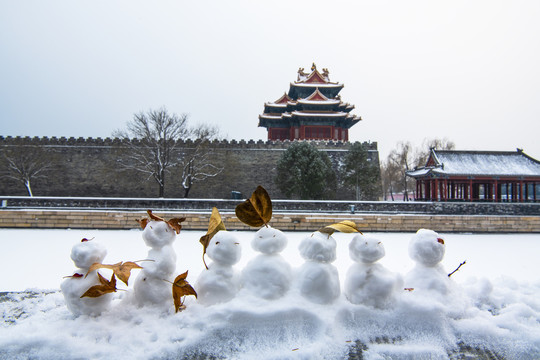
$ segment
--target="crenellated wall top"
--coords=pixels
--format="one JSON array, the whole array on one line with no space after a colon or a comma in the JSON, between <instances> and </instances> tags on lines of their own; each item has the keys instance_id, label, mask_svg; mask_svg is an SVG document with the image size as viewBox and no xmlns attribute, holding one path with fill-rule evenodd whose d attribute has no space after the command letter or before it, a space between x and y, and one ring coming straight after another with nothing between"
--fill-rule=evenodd
<instances>
[{"instance_id":1,"label":"crenellated wall top","mask_svg":"<svg viewBox=\"0 0 540 360\"><path fill-rule=\"evenodd\" d=\"M24 137L0 136L0 146L63 146L100 147L107 146L114 147L125 146L130 142L137 142L137 139L108 138L103 138L99 137L95 138L71 137ZM285 149L298 140L290 141L238 140L213 140L212 144L219 148L274 149ZM315 145L318 149L348 149L354 142L330 141L308 141ZM177 146L191 146L196 142L190 139L178 141ZM363 142L368 148L368 150L377 150L377 142Z\"/></svg>"}]
</instances>

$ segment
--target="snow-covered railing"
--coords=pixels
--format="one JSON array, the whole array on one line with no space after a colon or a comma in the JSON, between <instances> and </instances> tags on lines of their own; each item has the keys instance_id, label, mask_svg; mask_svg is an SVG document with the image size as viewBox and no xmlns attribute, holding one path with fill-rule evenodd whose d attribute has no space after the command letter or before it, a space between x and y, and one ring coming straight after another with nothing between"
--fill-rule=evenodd
<instances>
[{"instance_id":1,"label":"snow-covered railing","mask_svg":"<svg viewBox=\"0 0 540 360\"><path fill-rule=\"evenodd\" d=\"M351 201L327 201L273 200L273 212L345 213L418 214L451 215L523 215L540 216L540 203L504 203L468 202L389 202L367 201L363 202ZM221 211L234 211L235 207L244 199L200 199L156 198L124 198L102 197L37 197L15 196L0 196L0 209L92 209L115 210L171 210L203 212L210 212L212 207L216 207Z\"/></svg>"}]
</instances>

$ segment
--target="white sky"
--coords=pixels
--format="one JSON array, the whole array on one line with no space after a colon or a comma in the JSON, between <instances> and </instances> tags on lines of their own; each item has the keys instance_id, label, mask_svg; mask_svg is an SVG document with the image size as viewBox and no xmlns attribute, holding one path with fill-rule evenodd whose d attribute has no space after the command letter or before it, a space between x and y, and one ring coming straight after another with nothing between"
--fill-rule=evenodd
<instances>
[{"instance_id":1,"label":"white sky","mask_svg":"<svg viewBox=\"0 0 540 360\"><path fill-rule=\"evenodd\" d=\"M350 140L377 141L383 158L401 139L420 144L424 138L445 137L455 142L458 149L513 150L520 146L531 156L540 158L540 40L540 0L369 1L292 1L288 0L256 1L155 1L0 0L0 135L108 137L115 130L123 127L135 112L166 106L170 112L189 113L193 122L217 123L229 139L266 139L266 129L256 127L264 102L276 100L287 90L299 67L309 69L313 61L319 69L329 68L331 80L345 83L341 99L356 105L355 113L364 119L350 131Z\"/></svg>"}]
</instances>

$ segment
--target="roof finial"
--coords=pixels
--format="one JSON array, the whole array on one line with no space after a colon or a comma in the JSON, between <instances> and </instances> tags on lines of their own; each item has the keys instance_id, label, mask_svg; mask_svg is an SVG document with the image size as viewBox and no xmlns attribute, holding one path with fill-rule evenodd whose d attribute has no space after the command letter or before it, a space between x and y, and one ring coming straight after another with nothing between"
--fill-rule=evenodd
<instances>
[{"instance_id":1,"label":"roof finial","mask_svg":"<svg viewBox=\"0 0 540 360\"><path fill-rule=\"evenodd\" d=\"M323 68L323 76L327 78L328 80L329 72L327 68Z\"/></svg>"},{"instance_id":2,"label":"roof finial","mask_svg":"<svg viewBox=\"0 0 540 360\"><path fill-rule=\"evenodd\" d=\"M304 73L304 68L300 67L298 71L298 77L297 79L299 82L300 78L300 77L304 77L308 74Z\"/></svg>"},{"instance_id":3,"label":"roof finial","mask_svg":"<svg viewBox=\"0 0 540 360\"><path fill-rule=\"evenodd\" d=\"M316 66L314 62L312 64L311 71L315 71L316 70Z\"/></svg>"}]
</instances>

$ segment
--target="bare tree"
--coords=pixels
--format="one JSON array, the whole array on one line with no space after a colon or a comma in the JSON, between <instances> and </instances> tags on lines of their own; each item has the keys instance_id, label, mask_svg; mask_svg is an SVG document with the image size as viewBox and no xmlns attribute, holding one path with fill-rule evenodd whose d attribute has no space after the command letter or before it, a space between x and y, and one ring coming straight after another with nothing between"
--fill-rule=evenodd
<instances>
[{"instance_id":1,"label":"bare tree","mask_svg":"<svg viewBox=\"0 0 540 360\"><path fill-rule=\"evenodd\" d=\"M128 141L128 154L119 161L124 169L132 169L147 175L149 179L152 178L158 183L159 189L159 197L164 197L164 192L166 175L170 170L170 168L177 165L179 160L175 154L178 144L178 140L186 138L189 134L189 129L187 125L188 118L187 114L178 115L169 113L164 107L157 110L150 110L146 113L141 112L134 115L133 119L127 124L127 130L123 131L117 131L112 135L129 140L133 139L136 141Z\"/></svg>"},{"instance_id":2,"label":"bare tree","mask_svg":"<svg viewBox=\"0 0 540 360\"><path fill-rule=\"evenodd\" d=\"M416 158L415 162L417 167L421 167L425 165L429 156L431 149L446 150L455 150L455 143L446 138L440 139L439 138L429 139L425 138L423 142L421 148L417 150Z\"/></svg>"},{"instance_id":3,"label":"bare tree","mask_svg":"<svg viewBox=\"0 0 540 360\"><path fill-rule=\"evenodd\" d=\"M396 149L393 149L388 156L387 161L387 170L395 172L389 176L399 181L396 183L398 190L402 190L405 202L409 200L409 190L415 191L412 188L412 181L406 176L406 172L414 167L415 159L412 146L410 142L399 142Z\"/></svg>"},{"instance_id":4,"label":"bare tree","mask_svg":"<svg viewBox=\"0 0 540 360\"><path fill-rule=\"evenodd\" d=\"M388 196L394 202L394 195L395 189L400 187L400 175L399 166L392 162L387 159L386 161L381 164L381 181L383 189L383 196L384 200L388 200Z\"/></svg>"},{"instance_id":5,"label":"bare tree","mask_svg":"<svg viewBox=\"0 0 540 360\"><path fill-rule=\"evenodd\" d=\"M414 193L415 189L413 180L406 175L406 172L421 166L425 165L429 156L431 149L435 148L445 150L451 150L455 148L455 144L446 138L442 139L425 139L420 147L414 148L410 142L399 142L396 147L389 154L381 169L384 195L386 199L388 193L394 201L393 195L394 191L399 191L403 192L404 200L408 201L410 192Z\"/></svg>"},{"instance_id":6,"label":"bare tree","mask_svg":"<svg viewBox=\"0 0 540 360\"><path fill-rule=\"evenodd\" d=\"M47 155L43 148L36 146L17 146L17 149L3 149L2 156L5 164L2 177L12 179L23 184L24 185L29 196L34 196L31 185L37 178L44 178L51 165L50 159Z\"/></svg>"},{"instance_id":7,"label":"bare tree","mask_svg":"<svg viewBox=\"0 0 540 360\"><path fill-rule=\"evenodd\" d=\"M219 130L217 127L204 124L201 124L190 130L190 137L195 139L193 148L185 151L182 157L182 186L184 190L184 198L187 198L194 183L202 181L210 177L215 177L223 171L223 167L218 166L212 162L213 149L211 141L219 137Z\"/></svg>"}]
</instances>

